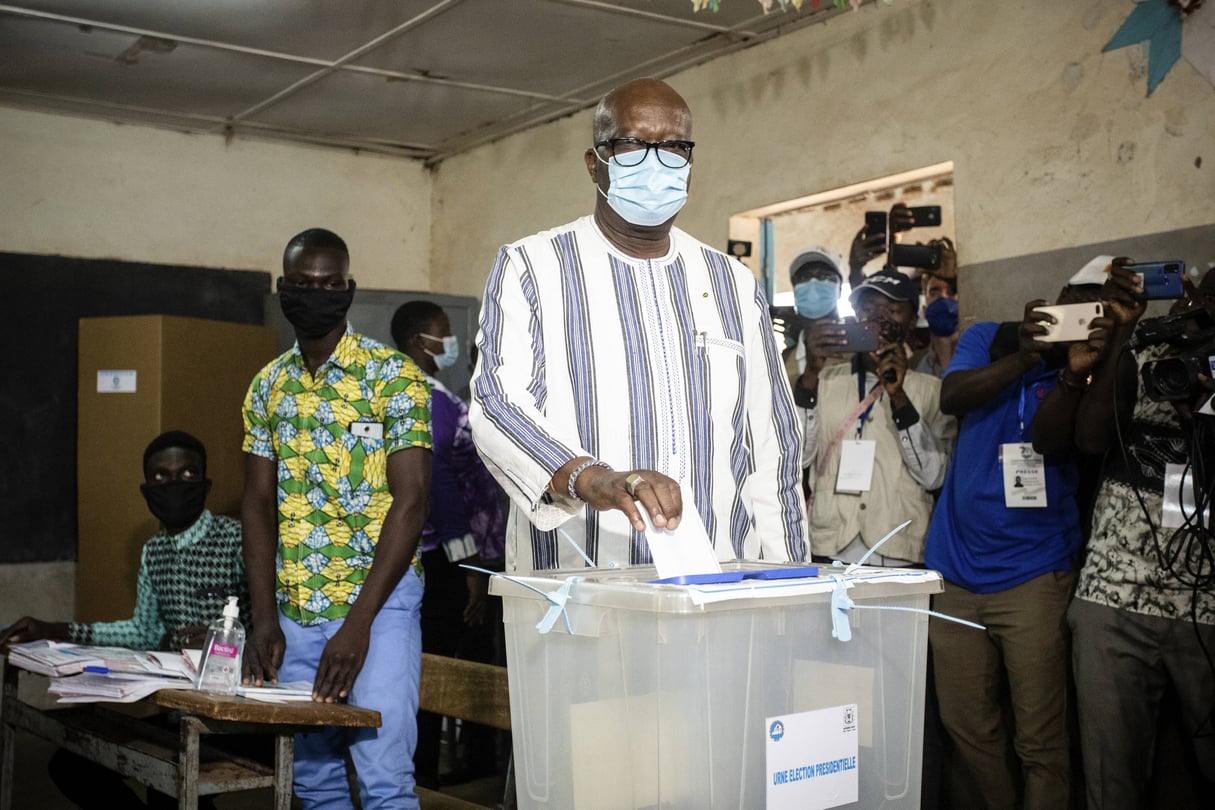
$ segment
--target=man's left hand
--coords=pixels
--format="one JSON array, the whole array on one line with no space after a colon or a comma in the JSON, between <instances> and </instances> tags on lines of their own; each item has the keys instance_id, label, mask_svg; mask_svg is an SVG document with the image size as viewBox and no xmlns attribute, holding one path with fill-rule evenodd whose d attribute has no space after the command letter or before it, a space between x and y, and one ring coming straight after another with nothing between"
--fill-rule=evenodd
<instances>
[{"instance_id":1,"label":"man's left hand","mask_svg":"<svg viewBox=\"0 0 1215 810\"><path fill-rule=\"evenodd\" d=\"M1118 257L1113 260L1109 275L1103 286L1101 296L1105 312L1111 317L1116 325L1129 327L1134 325L1146 310L1147 301L1143 296L1143 276L1126 269L1125 265L1132 261L1125 257Z\"/></svg>"},{"instance_id":2,"label":"man's left hand","mask_svg":"<svg viewBox=\"0 0 1215 810\"><path fill-rule=\"evenodd\" d=\"M368 651L370 638L369 628L362 628L347 621L326 644L318 665L313 690L313 700L318 702L333 703L348 696L363 665Z\"/></svg>"},{"instance_id":3,"label":"man's left hand","mask_svg":"<svg viewBox=\"0 0 1215 810\"><path fill-rule=\"evenodd\" d=\"M893 407L897 408L906 404L906 395L903 388L908 364L907 356L901 344L891 344L871 354L876 364L876 374L887 395L891 397Z\"/></svg>"}]
</instances>

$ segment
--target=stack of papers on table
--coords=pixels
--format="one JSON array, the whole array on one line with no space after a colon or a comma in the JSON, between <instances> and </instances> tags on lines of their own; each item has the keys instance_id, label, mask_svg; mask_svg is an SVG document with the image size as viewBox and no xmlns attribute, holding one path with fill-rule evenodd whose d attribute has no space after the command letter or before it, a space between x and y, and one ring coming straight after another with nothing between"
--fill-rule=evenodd
<instances>
[{"instance_id":1,"label":"stack of papers on table","mask_svg":"<svg viewBox=\"0 0 1215 810\"><path fill-rule=\"evenodd\" d=\"M195 678L195 669L188 655L183 652L161 651L143 651L117 647L85 647L90 654L101 659L100 664L87 667L85 671L99 671L96 666L113 673L128 673L188 678Z\"/></svg>"},{"instance_id":2,"label":"stack of papers on table","mask_svg":"<svg viewBox=\"0 0 1215 810\"><path fill-rule=\"evenodd\" d=\"M54 677L79 673L89 666L104 666L102 659L96 655L92 647L48 640L39 640L12 645L9 649L8 660L11 665L37 673Z\"/></svg>"},{"instance_id":3,"label":"stack of papers on table","mask_svg":"<svg viewBox=\"0 0 1215 810\"><path fill-rule=\"evenodd\" d=\"M119 672L87 672L77 675L53 679L47 689L48 693L57 695L59 703L104 702L134 702L162 689L194 689L193 681L186 678Z\"/></svg>"}]
</instances>

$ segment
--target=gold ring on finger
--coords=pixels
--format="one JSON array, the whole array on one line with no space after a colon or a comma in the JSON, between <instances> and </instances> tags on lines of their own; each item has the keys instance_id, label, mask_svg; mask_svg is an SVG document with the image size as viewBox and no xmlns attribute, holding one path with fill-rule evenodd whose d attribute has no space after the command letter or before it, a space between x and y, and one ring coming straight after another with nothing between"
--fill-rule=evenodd
<instances>
[{"instance_id":1,"label":"gold ring on finger","mask_svg":"<svg viewBox=\"0 0 1215 810\"><path fill-rule=\"evenodd\" d=\"M636 498L636 488L645 480L639 473L633 473L625 478L625 485L627 490L631 497Z\"/></svg>"}]
</instances>

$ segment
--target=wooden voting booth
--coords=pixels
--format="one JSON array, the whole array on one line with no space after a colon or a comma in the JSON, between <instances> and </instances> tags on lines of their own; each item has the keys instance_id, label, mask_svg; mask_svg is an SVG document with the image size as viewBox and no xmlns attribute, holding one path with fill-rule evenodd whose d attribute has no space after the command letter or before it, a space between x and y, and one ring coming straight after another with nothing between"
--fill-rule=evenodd
<instances>
[{"instance_id":1,"label":"wooden voting booth","mask_svg":"<svg viewBox=\"0 0 1215 810\"><path fill-rule=\"evenodd\" d=\"M143 482L142 453L149 441L166 430L182 429L200 438L207 450L207 474L213 482L207 505L216 514L238 515L243 483L241 404L253 375L277 355L277 336L271 328L185 317L146 315L79 319L77 467L79 536L75 615L78 621L107 621L129 617L133 610L141 548L158 527L138 489Z\"/></svg>"}]
</instances>

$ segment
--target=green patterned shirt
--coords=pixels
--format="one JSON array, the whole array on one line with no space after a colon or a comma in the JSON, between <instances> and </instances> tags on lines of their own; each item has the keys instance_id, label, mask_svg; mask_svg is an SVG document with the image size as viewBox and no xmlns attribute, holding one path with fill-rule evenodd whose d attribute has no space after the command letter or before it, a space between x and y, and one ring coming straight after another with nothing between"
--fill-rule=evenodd
<instances>
[{"instance_id":1,"label":"green patterned shirt","mask_svg":"<svg viewBox=\"0 0 1215 810\"><path fill-rule=\"evenodd\" d=\"M276 461L278 538L276 593L281 613L307 627L347 616L371 567L384 518L392 502L387 479L387 455L409 447L431 448L430 389L422 372L410 358L376 341L356 333L348 325L332 356L310 375L297 345L255 375L244 403L245 452ZM415 575L421 576L420 559L415 555L412 565Z\"/></svg>"},{"instance_id":2,"label":"green patterned shirt","mask_svg":"<svg viewBox=\"0 0 1215 810\"><path fill-rule=\"evenodd\" d=\"M159 650L166 642L170 648L176 646L176 633L181 627L207 625L220 617L228 596L237 595L243 623L249 628L249 594L243 561L241 524L237 519L205 511L193 525L176 535L169 535L163 530L149 540L143 548L137 582L137 595L133 617L111 622L69 624L69 640L75 643L125 647L138 650Z\"/></svg>"}]
</instances>

